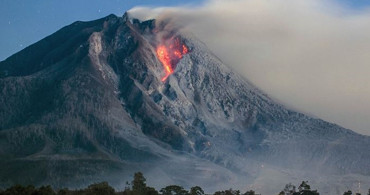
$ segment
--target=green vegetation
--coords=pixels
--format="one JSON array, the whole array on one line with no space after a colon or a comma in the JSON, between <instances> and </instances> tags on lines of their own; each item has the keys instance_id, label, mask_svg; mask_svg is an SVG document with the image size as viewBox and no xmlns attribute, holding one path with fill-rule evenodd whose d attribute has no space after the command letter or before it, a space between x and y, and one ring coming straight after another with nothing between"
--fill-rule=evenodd
<instances>
[{"instance_id":1,"label":"green vegetation","mask_svg":"<svg viewBox=\"0 0 370 195\"><path fill-rule=\"evenodd\" d=\"M89 185L86 189L79 189L71 190L66 188L62 189L55 190L50 186L42 186L38 188L34 186L30 185L27 186L17 185L12 186L4 190L0 189L0 195L205 195L205 193L201 187L197 186L193 187L188 191L181 186L175 185L170 185L159 190L159 192L154 188L146 185L146 180L141 172L134 173L134 178L130 185L128 184L126 188L122 191L116 192L114 188L112 187L106 182L97 183ZM292 183L287 184L284 188L278 195L319 195L319 191L318 193L317 190L311 190L311 187L306 180L302 182L297 189ZM242 193L238 190L228 189L230 190L218 191L212 194L214 195L261 195L252 190ZM343 193L343 195L352 195L352 191L348 190L348 191ZM370 195L370 188L369 190L367 195ZM356 195L360 195L362 194L356 193Z\"/></svg>"}]
</instances>

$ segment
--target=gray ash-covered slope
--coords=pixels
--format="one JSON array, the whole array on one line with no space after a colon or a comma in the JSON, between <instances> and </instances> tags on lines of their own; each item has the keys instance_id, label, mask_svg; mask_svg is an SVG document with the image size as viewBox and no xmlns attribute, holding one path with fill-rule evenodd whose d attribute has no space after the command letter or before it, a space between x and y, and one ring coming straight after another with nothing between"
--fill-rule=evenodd
<instances>
[{"instance_id":1,"label":"gray ash-covered slope","mask_svg":"<svg viewBox=\"0 0 370 195\"><path fill-rule=\"evenodd\" d=\"M221 186L222 181L225 185L243 183L253 184L267 170L290 170L287 177L296 179L301 172L316 175L338 175L359 174L367 178L370 176L370 138L330 123L289 110L274 102L242 77L237 75L208 50L205 45L190 35L176 32L165 33L165 23L157 26L154 20L140 22L134 18L110 16L91 22L76 22L17 53L0 63L0 185L9 185L15 183L51 184L59 187L66 186L75 187L102 180L107 180L117 187L122 186L133 171L142 171L150 177L162 177L158 185L174 182L185 185L192 185L203 180L210 190ZM180 38L189 50L174 68L174 73L163 83L164 69L156 54L156 49L162 38Z\"/></svg>"}]
</instances>

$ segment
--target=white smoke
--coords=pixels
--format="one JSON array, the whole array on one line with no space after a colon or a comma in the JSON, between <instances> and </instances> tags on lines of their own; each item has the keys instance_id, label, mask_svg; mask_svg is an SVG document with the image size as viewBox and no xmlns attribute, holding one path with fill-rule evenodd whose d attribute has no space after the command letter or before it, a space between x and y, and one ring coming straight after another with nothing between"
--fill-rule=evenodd
<instances>
[{"instance_id":1,"label":"white smoke","mask_svg":"<svg viewBox=\"0 0 370 195\"><path fill-rule=\"evenodd\" d=\"M140 7L132 9L129 13L133 16L143 20L153 18L161 20L170 20L175 24L180 25L186 30L190 31L207 44L210 49L226 63L272 97L295 109L341 125L361 133L370 135L370 10L366 9L359 11L350 10L336 4L332 1L314 0L212 0L199 7L146 8Z\"/></svg>"}]
</instances>

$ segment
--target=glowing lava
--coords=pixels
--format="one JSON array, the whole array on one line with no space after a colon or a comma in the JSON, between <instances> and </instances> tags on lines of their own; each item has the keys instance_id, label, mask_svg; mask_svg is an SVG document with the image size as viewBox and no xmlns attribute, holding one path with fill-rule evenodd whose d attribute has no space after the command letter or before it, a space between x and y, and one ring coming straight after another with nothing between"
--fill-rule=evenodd
<instances>
[{"instance_id":1,"label":"glowing lava","mask_svg":"<svg viewBox=\"0 0 370 195\"><path fill-rule=\"evenodd\" d=\"M171 60L168 52L166 47L164 45L157 47L157 55L162 64L163 64L166 74L162 79L162 81L165 81L169 75L173 73L172 67L170 62Z\"/></svg>"},{"instance_id":2,"label":"glowing lava","mask_svg":"<svg viewBox=\"0 0 370 195\"><path fill-rule=\"evenodd\" d=\"M179 40L180 39L175 39L172 43L167 46L163 44L158 46L156 51L158 59L162 64L166 73L164 77L161 79L164 83L170 74L171 75L173 72L173 68L179 61L183 56L183 55L188 53L188 49L185 44L181 44Z\"/></svg>"}]
</instances>

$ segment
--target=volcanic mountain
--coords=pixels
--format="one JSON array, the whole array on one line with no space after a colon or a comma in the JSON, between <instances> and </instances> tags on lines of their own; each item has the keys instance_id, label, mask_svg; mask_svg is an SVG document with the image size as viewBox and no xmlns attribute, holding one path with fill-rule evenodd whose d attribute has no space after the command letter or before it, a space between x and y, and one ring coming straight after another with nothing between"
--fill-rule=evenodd
<instances>
[{"instance_id":1,"label":"volcanic mountain","mask_svg":"<svg viewBox=\"0 0 370 195\"><path fill-rule=\"evenodd\" d=\"M227 188L252 189L267 193L277 193L286 183L307 180L323 194L336 194L338 189L343 192L359 181L370 182L370 137L361 135L337 125L290 110L275 102L245 79L234 72L219 59L199 40L189 33L182 33L167 27L166 23L153 20L140 21L125 14L122 18L112 15L91 22L76 22L68 26L15 54L0 63L0 184L5 187L16 183L37 185L50 184L56 187L78 187L104 180L121 189L135 171L142 171L150 184L160 187L173 183L188 186L201 185L208 191Z\"/></svg>"}]
</instances>

